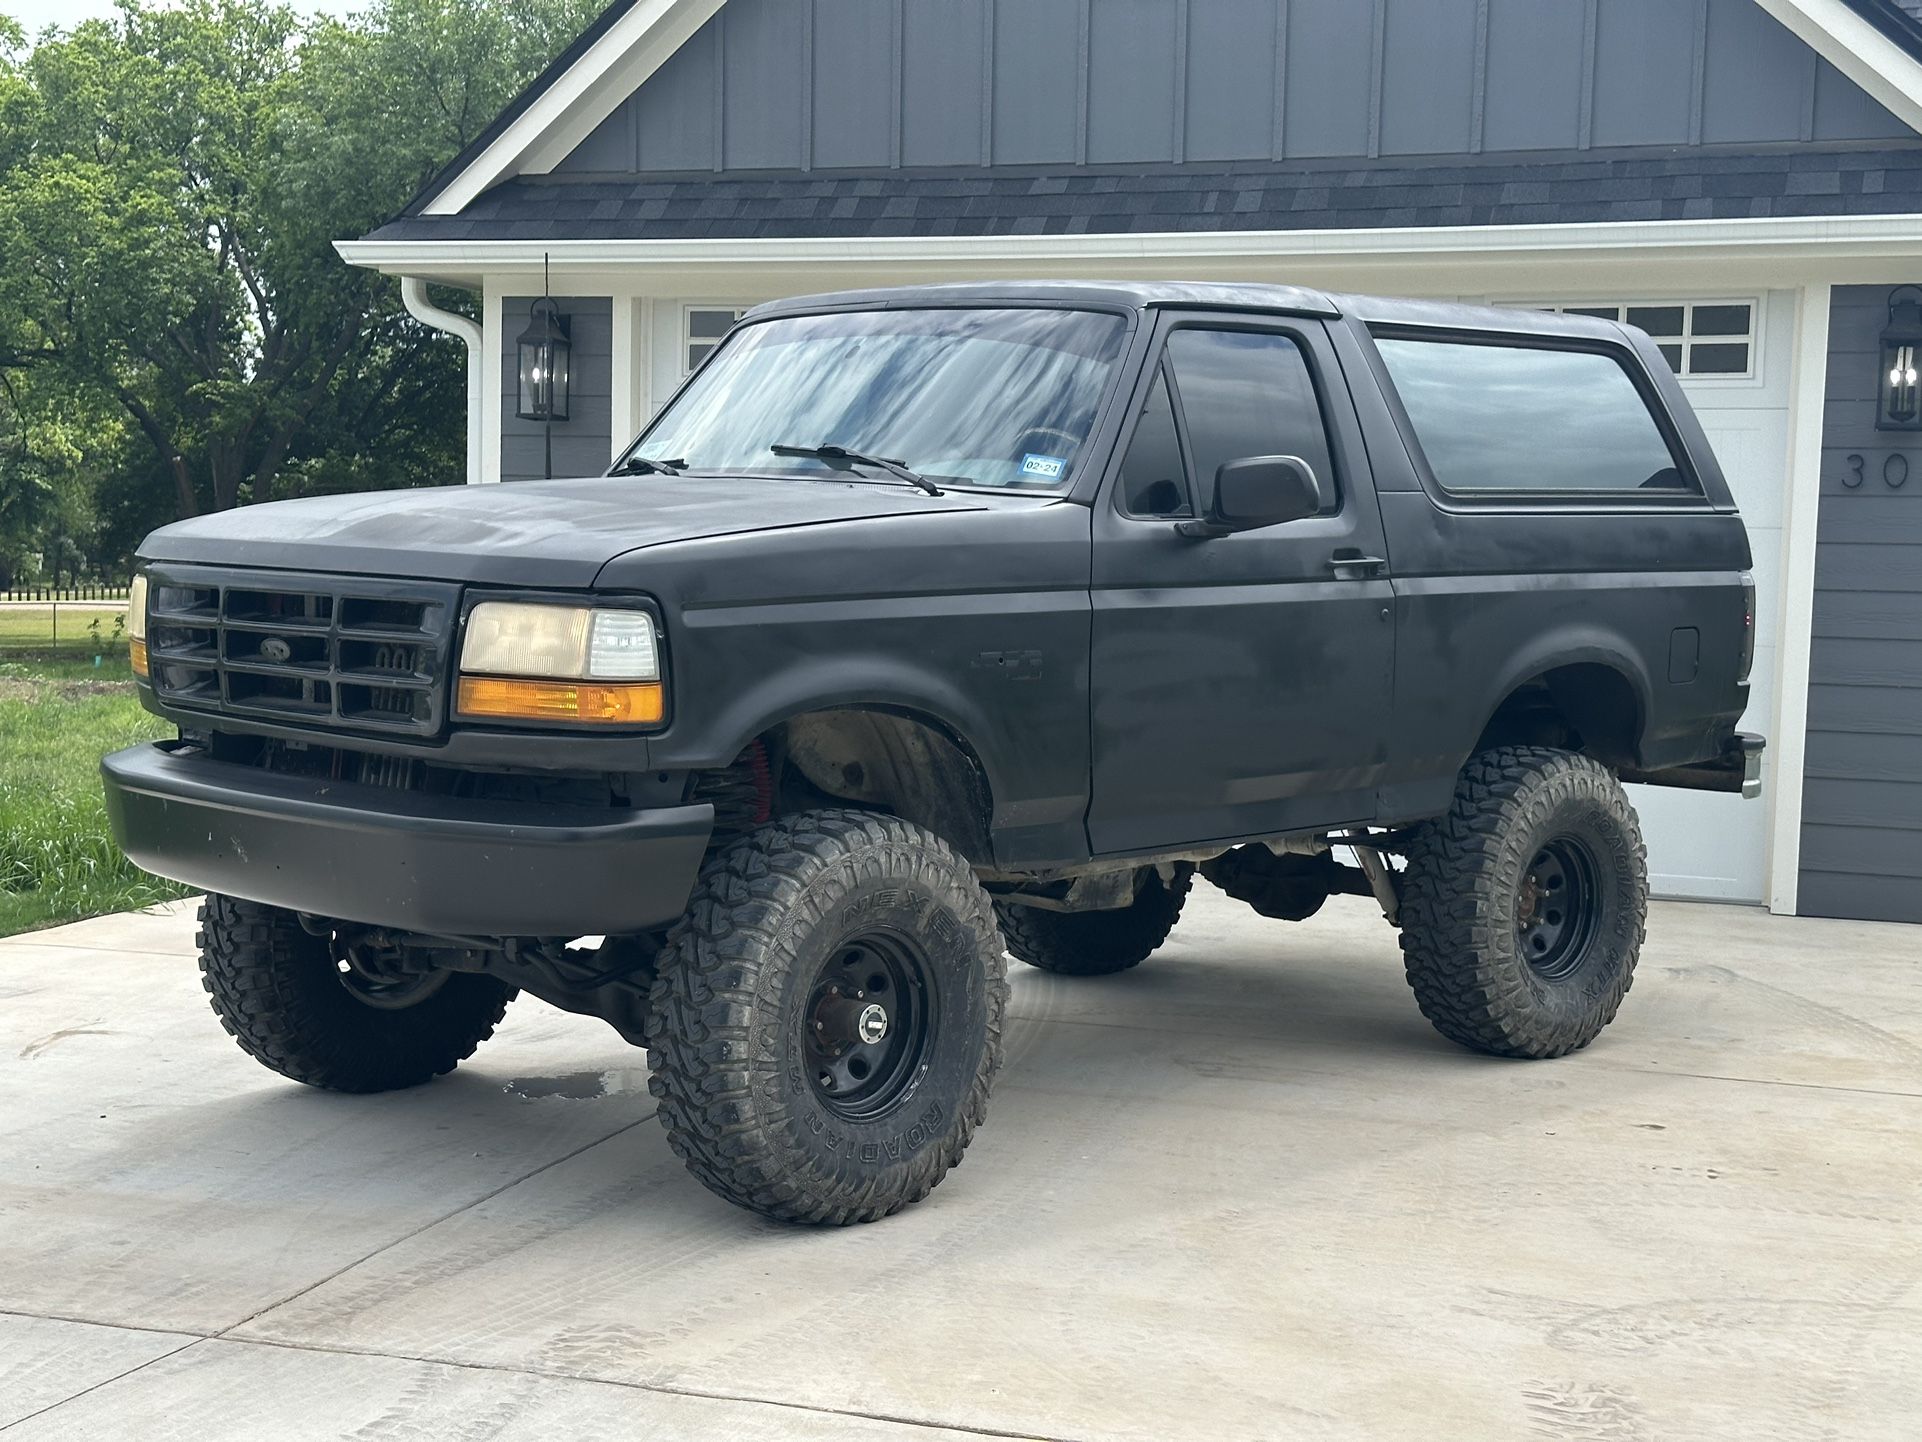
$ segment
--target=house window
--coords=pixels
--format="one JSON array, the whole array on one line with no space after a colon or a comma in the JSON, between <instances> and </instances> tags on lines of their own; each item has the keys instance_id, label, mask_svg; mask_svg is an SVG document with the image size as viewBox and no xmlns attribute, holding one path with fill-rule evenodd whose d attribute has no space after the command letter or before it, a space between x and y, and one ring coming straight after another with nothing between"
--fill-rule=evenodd
<instances>
[{"instance_id":1,"label":"house window","mask_svg":"<svg viewBox=\"0 0 1922 1442\"><path fill-rule=\"evenodd\" d=\"M684 374L690 373L700 365L745 312L745 308L730 308L718 306L688 306L683 309L683 334Z\"/></svg>"},{"instance_id":2,"label":"house window","mask_svg":"<svg viewBox=\"0 0 1922 1442\"><path fill-rule=\"evenodd\" d=\"M1565 313L1598 317L1632 325L1649 333L1677 375L1690 378L1747 379L1755 375L1755 301L1713 300L1548 305L1539 308Z\"/></svg>"}]
</instances>

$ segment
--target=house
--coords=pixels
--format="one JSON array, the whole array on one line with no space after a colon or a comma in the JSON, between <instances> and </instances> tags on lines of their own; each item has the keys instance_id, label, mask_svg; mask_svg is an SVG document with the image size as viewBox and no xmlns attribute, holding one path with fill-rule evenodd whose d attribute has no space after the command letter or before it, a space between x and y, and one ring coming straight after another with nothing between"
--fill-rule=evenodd
<instances>
[{"instance_id":1,"label":"house","mask_svg":"<svg viewBox=\"0 0 1922 1442\"><path fill-rule=\"evenodd\" d=\"M391 224L338 248L349 262L401 276L413 312L470 347L470 482L525 479L557 473L601 471L747 306L785 294L863 284L1016 276L1231 278L1585 310L1626 319L1657 337L1703 419L1751 527L1760 600L1751 727L1770 737L1763 801L1646 789L1640 795L1658 890L1822 915L1922 922L1922 435L1884 408L1882 334L1922 320L1897 287L1922 280L1922 0L614 0L595 23ZM515 417L515 338L547 289L572 327L572 408L550 431ZM479 326L430 304L427 281L479 292Z\"/></svg>"}]
</instances>

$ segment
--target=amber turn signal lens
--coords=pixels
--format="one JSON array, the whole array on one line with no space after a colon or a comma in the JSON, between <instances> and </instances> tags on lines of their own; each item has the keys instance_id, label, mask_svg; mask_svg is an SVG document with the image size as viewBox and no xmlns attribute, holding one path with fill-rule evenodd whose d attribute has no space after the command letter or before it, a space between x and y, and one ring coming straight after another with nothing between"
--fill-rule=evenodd
<instances>
[{"instance_id":1,"label":"amber turn signal lens","mask_svg":"<svg viewBox=\"0 0 1922 1442\"><path fill-rule=\"evenodd\" d=\"M143 678L149 676L149 662L146 642L139 639L131 639L129 643L129 652L131 668L134 674Z\"/></svg>"},{"instance_id":2,"label":"amber turn signal lens","mask_svg":"<svg viewBox=\"0 0 1922 1442\"><path fill-rule=\"evenodd\" d=\"M581 681L548 681L462 676L458 685L457 708L462 716L614 724L646 724L660 721L664 713L664 692L659 682L629 683L605 683Z\"/></svg>"}]
</instances>

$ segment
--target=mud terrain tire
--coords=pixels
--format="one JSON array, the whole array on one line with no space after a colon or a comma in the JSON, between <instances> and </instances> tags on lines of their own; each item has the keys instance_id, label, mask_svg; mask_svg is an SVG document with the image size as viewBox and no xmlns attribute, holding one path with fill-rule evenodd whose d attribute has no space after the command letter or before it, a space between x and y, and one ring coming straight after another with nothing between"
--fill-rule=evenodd
<instances>
[{"instance_id":1,"label":"mud terrain tire","mask_svg":"<svg viewBox=\"0 0 1922 1442\"><path fill-rule=\"evenodd\" d=\"M775 820L721 849L706 862L687 911L669 933L652 993L650 1085L672 1148L701 1183L728 1201L778 1220L837 1225L877 1220L925 1197L959 1161L981 1121L1001 1056L1006 987L1002 947L988 899L965 860L935 835L897 817L826 808Z\"/></svg>"},{"instance_id":2,"label":"mud terrain tire","mask_svg":"<svg viewBox=\"0 0 1922 1442\"><path fill-rule=\"evenodd\" d=\"M994 908L1011 955L1030 965L1057 974L1083 977L1114 974L1137 966L1164 943L1181 913L1192 882L1192 869L1181 867L1171 885L1163 882L1158 873L1150 872L1131 905L1122 908L1066 913L999 902Z\"/></svg>"},{"instance_id":3,"label":"mud terrain tire","mask_svg":"<svg viewBox=\"0 0 1922 1442\"><path fill-rule=\"evenodd\" d=\"M373 1093L415 1086L450 1071L493 1032L515 990L492 977L456 972L417 1002L398 1008L370 1006L343 985L325 939L308 933L289 911L219 895L209 895L200 908L197 941L203 985L224 1027L249 1055L285 1077L318 1088L354 1093Z\"/></svg>"},{"instance_id":4,"label":"mud terrain tire","mask_svg":"<svg viewBox=\"0 0 1922 1442\"><path fill-rule=\"evenodd\" d=\"M1554 1058L1587 1046L1612 1019L1631 984L1644 933L1648 891L1645 851L1637 817L1614 773L1592 758L1544 747L1505 747L1478 753L1463 768L1449 812L1418 828L1401 881L1401 941L1407 978L1422 1012L1445 1037L1477 1051L1518 1058Z\"/></svg>"}]
</instances>

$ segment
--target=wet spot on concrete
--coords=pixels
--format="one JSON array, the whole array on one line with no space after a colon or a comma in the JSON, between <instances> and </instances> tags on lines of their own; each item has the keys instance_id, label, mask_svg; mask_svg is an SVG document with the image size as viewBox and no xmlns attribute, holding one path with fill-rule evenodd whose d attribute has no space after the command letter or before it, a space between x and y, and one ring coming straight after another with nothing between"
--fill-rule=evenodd
<instances>
[{"instance_id":1,"label":"wet spot on concrete","mask_svg":"<svg viewBox=\"0 0 1922 1442\"><path fill-rule=\"evenodd\" d=\"M617 1068L608 1070L577 1072L554 1076L519 1077L508 1080L503 1089L510 1094L524 1100L562 1099L583 1100L646 1092L646 1075L645 1068Z\"/></svg>"}]
</instances>

